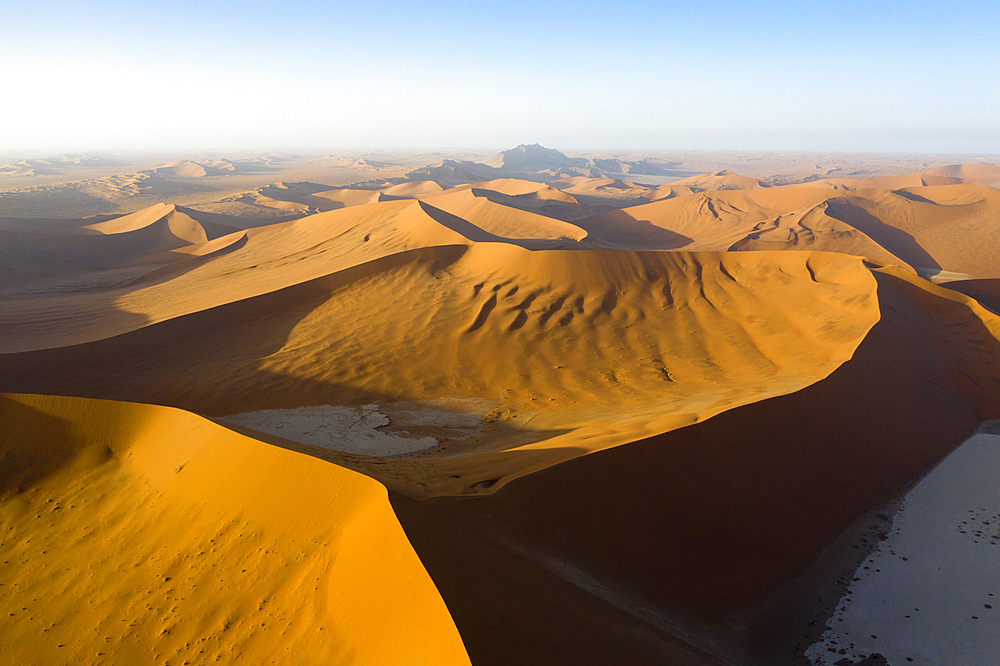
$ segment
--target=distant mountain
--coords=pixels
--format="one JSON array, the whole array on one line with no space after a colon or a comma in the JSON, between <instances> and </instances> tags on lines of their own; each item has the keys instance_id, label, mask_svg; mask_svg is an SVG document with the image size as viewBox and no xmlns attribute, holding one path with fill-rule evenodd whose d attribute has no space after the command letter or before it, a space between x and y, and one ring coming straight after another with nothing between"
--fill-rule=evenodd
<instances>
[{"instance_id":1,"label":"distant mountain","mask_svg":"<svg viewBox=\"0 0 1000 666\"><path fill-rule=\"evenodd\" d=\"M591 163L585 158L569 158L558 150L546 148L536 143L529 145L520 145L515 148L501 152L486 162L488 165L507 172L525 172L558 171L566 169L587 169Z\"/></svg>"},{"instance_id":2,"label":"distant mountain","mask_svg":"<svg viewBox=\"0 0 1000 666\"><path fill-rule=\"evenodd\" d=\"M523 144L502 152L487 160L486 164L499 170L505 175L517 175L534 174L584 176L595 178L606 178L623 174L665 176L671 173L663 167L646 159L636 162L604 158L569 157L557 150L544 147L536 143L528 145Z\"/></svg>"},{"instance_id":3,"label":"distant mountain","mask_svg":"<svg viewBox=\"0 0 1000 666\"><path fill-rule=\"evenodd\" d=\"M482 182L494 179L501 175L501 170L485 164L470 161L446 159L438 163L413 170L407 173L404 180L417 181L434 181L446 188L461 184ZM394 179L392 184L397 184L403 180Z\"/></svg>"}]
</instances>

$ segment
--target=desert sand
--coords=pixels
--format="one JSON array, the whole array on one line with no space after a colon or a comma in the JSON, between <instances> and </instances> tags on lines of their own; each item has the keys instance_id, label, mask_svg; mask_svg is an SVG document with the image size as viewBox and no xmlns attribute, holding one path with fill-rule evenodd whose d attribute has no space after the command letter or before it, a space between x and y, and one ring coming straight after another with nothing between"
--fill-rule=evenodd
<instances>
[{"instance_id":1,"label":"desert sand","mask_svg":"<svg viewBox=\"0 0 1000 666\"><path fill-rule=\"evenodd\" d=\"M247 659L284 659L288 649L309 658L400 664L399 654L437 664L469 658L473 664L800 664L836 605L808 603L840 587L814 569L845 531L932 469L986 419L1000 418L1000 327L994 283L1000 278L1000 197L996 166L835 156L764 161L772 172L735 173L744 156L566 155L534 145L493 156L445 156L424 165L326 157L327 169L354 171L354 182L285 178L306 165L258 174L238 159L174 159L142 171L140 201L169 190L188 194L99 217L70 203L40 217L25 202L46 192L12 192L0 199L0 389L21 433L7 444L18 456L3 497L17 537L1 544L29 564L9 580L53 594L65 584L43 578L41 544L69 526L43 519L35 507L69 488L129 529L158 526L127 549L111 531L78 547L89 581L115 577L109 595L155 594L158 609L183 591L114 573L162 544L169 525L184 525L169 547L192 558L227 525L254 517L252 545L228 535L209 564L230 576L254 546L303 564L298 578L260 577L278 616L298 622L294 632L276 635L257 587L214 600L191 589L174 605L177 639L108 636L120 655L246 649ZM318 603L308 573L349 551L358 566L343 574L357 583L303 621L300 607ZM65 629L80 656L105 649L76 627L123 613L98 603ZM231 607L267 626L228 641L214 638L214 619ZM81 460L59 451L90 450L90 441L106 443L111 452ZM20 620L0 631L9 646L31 633ZM339 536L358 511L371 535ZM341 509L336 488L356 483L359 498ZM313 635L328 615L341 634ZM205 517L184 522L187 502ZM380 612L401 618L389 624L371 621Z\"/></svg>"},{"instance_id":2,"label":"desert sand","mask_svg":"<svg viewBox=\"0 0 1000 666\"><path fill-rule=\"evenodd\" d=\"M469 664L460 638L444 604L393 515L383 487L362 475L243 437L199 417L172 409L113 402L20 395L0 395L4 473L0 507L3 529L0 603L5 619L0 645L7 663L288 663L316 662Z\"/></svg>"}]
</instances>

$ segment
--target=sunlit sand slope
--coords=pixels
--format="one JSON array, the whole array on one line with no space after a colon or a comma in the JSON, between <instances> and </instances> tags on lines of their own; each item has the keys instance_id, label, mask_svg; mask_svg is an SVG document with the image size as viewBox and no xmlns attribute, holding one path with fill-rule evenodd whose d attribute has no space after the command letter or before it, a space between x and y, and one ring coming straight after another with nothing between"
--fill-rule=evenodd
<instances>
[{"instance_id":1,"label":"sunlit sand slope","mask_svg":"<svg viewBox=\"0 0 1000 666\"><path fill-rule=\"evenodd\" d=\"M359 474L238 435L194 415L167 408L100 401L5 394L0 397L0 449L4 463L0 476L0 612L0 651L6 664L166 663L327 664L469 664L460 638L440 596L408 543L379 484Z\"/></svg>"}]
</instances>

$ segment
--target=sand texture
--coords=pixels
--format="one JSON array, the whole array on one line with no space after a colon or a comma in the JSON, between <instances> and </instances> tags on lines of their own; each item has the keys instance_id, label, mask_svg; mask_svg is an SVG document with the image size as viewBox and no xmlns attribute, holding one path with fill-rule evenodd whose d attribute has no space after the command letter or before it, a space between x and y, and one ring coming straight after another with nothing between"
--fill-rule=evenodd
<instances>
[{"instance_id":1,"label":"sand texture","mask_svg":"<svg viewBox=\"0 0 1000 666\"><path fill-rule=\"evenodd\" d=\"M384 488L362 475L243 437L199 417L173 409L101 401L21 395L0 396L4 474L0 497L2 610L5 618L0 644L6 664L95 663L364 663L469 664L463 645L443 601L410 546L389 505Z\"/></svg>"}]
</instances>

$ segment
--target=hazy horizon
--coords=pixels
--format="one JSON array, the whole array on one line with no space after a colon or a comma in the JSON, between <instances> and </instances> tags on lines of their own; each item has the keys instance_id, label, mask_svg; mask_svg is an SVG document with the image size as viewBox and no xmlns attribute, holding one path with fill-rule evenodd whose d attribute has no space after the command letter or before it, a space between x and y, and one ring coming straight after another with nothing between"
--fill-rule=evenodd
<instances>
[{"instance_id":1,"label":"hazy horizon","mask_svg":"<svg viewBox=\"0 0 1000 666\"><path fill-rule=\"evenodd\" d=\"M649 150L708 150L1000 154L998 64L992 41L1000 10L994 3L976 2L955 6L842 3L831 7L805 7L782 2L748 6L726 0L705 8L646 2L624 8L596 3L387 3L329 7L297 1L276 9L261 2L149 6L103 0L97 3L58 2L44 9L31 5L12 6L0 31L0 53L8 66L9 103L0 107L0 151L169 151L201 146L272 150L300 146L425 148L429 146L512 146L530 141L553 147L618 146Z\"/></svg>"}]
</instances>

